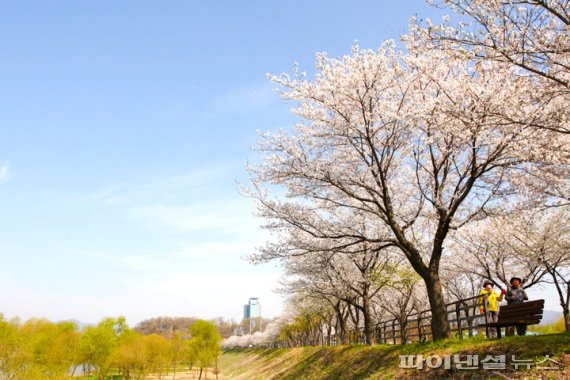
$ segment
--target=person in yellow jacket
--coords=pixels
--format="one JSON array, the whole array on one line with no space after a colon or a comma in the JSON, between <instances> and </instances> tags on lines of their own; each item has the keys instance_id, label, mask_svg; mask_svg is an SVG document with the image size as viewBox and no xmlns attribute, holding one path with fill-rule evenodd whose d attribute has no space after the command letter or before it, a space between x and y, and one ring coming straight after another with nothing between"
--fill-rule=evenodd
<instances>
[{"instance_id":1,"label":"person in yellow jacket","mask_svg":"<svg viewBox=\"0 0 570 380\"><path fill-rule=\"evenodd\" d=\"M479 292L479 296L478 303L480 306L480 310L481 314L485 314L485 307L484 303L485 295L487 295L487 319L488 323L497 322L498 318L498 313L499 307L498 303L502 301L505 294L505 290L501 290L500 296L493 290L493 284L490 280L486 280L483 284L483 289ZM496 338L496 328L487 328L487 336L490 338Z\"/></svg>"}]
</instances>

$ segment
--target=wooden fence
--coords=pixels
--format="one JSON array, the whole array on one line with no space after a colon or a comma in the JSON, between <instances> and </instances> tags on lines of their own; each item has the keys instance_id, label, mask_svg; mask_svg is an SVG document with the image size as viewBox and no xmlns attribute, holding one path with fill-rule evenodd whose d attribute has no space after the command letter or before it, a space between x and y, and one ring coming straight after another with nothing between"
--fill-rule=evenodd
<instances>
[{"instance_id":1,"label":"wooden fence","mask_svg":"<svg viewBox=\"0 0 570 380\"><path fill-rule=\"evenodd\" d=\"M372 344L402 344L434 340L431 331L431 309L418 312L412 313L402 318L395 318L380 322L375 325ZM460 338L473 336L484 331L479 332L478 325L487 323L487 298L485 294L482 305L478 302L482 296L476 296L459 300L446 304L446 310L450 331ZM367 344L363 328L347 331L347 333L342 340L337 334L323 335L319 342L308 342L308 345L334 346L342 344L356 345L361 344ZM272 342L261 345L275 348L292 346L287 342ZM480 311L481 306L484 312Z\"/></svg>"},{"instance_id":2,"label":"wooden fence","mask_svg":"<svg viewBox=\"0 0 570 380\"><path fill-rule=\"evenodd\" d=\"M411 314L404 319L394 319L378 323L375 330L375 342L387 344L403 344L411 342L418 342L429 341L433 339L431 332L431 311L430 309ZM477 325L487 323L487 297L484 295L483 306L483 314L480 310L481 305L478 302L481 296L475 296L469 298L463 299L446 304L446 310L450 331L458 337L470 336L477 335ZM368 343L364 341L362 344Z\"/></svg>"}]
</instances>

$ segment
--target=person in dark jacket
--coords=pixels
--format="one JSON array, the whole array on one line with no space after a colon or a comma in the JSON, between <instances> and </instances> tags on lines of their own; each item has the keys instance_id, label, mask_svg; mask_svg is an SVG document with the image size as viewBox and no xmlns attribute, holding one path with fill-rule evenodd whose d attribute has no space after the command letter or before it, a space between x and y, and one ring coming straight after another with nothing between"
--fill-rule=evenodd
<instances>
[{"instance_id":1,"label":"person in dark jacket","mask_svg":"<svg viewBox=\"0 0 570 380\"><path fill-rule=\"evenodd\" d=\"M529 299L525 291L522 287L522 280L517 277L512 277L509 281L511 285L507 291L505 297L508 304L517 304L522 303ZM522 336L526 334L527 326L526 324L516 324L517 335Z\"/></svg>"}]
</instances>

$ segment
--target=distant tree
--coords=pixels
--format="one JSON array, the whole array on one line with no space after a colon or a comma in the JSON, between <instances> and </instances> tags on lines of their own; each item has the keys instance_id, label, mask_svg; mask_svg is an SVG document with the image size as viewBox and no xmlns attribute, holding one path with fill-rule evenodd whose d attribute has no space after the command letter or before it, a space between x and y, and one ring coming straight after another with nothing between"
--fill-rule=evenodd
<instances>
[{"instance_id":1,"label":"distant tree","mask_svg":"<svg viewBox=\"0 0 570 380\"><path fill-rule=\"evenodd\" d=\"M221 337L218 332L216 326L211 322L201 320L197 320L190 326L189 330L191 337L188 343L189 345L189 354L192 362L198 365L200 370L199 379L201 378L204 368L211 367L215 367L221 346Z\"/></svg>"},{"instance_id":2,"label":"distant tree","mask_svg":"<svg viewBox=\"0 0 570 380\"><path fill-rule=\"evenodd\" d=\"M123 333L117 345L115 345L109 358L109 366L117 370L124 380L137 379L142 379L148 372L146 360L146 346L144 340L144 336L131 330L127 332Z\"/></svg>"},{"instance_id":3,"label":"distant tree","mask_svg":"<svg viewBox=\"0 0 570 380\"><path fill-rule=\"evenodd\" d=\"M58 379L67 375L70 369L75 367L78 363L79 342L80 336L76 330L76 326L70 322L64 322L56 323L43 319L31 319L22 325L21 329L21 333L31 354L29 358L29 369L33 369L34 373L38 376L48 379Z\"/></svg>"},{"instance_id":4,"label":"distant tree","mask_svg":"<svg viewBox=\"0 0 570 380\"><path fill-rule=\"evenodd\" d=\"M99 322L97 326L88 326L82 335L80 345L80 355L81 361L87 370L93 370L97 379L104 380L111 367L111 363L110 359L114 348L119 344L119 339L123 333L128 333L129 330L124 317L106 318Z\"/></svg>"},{"instance_id":5,"label":"distant tree","mask_svg":"<svg viewBox=\"0 0 570 380\"><path fill-rule=\"evenodd\" d=\"M222 317L219 317L211 320L211 322L215 324L221 337L225 339L235 334L237 329L238 329L243 325L237 322L233 319L227 319Z\"/></svg>"},{"instance_id":6,"label":"distant tree","mask_svg":"<svg viewBox=\"0 0 570 380\"><path fill-rule=\"evenodd\" d=\"M170 347L171 349L170 343L167 339L160 335L156 334L151 334L143 337L143 339L145 350L145 361L148 372L153 374L158 379L162 379L169 367L171 362L169 352Z\"/></svg>"},{"instance_id":7,"label":"distant tree","mask_svg":"<svg viewBox=\"0 0 570 380\"><path fill-rule=\"evenodd\" d=\"M26 365L28 353L26 352L25 341L23 336L20 331L19 326L15 321L7 321L0 313L0 375L4 378L8 380L23 378L26 376Z\"/></svg>"},{"instance_id":8,"label":"distant tree","mask_svg":"<svg viewBox=\"0 0 570 380\"><path fill-rule=\"evenodd\" d=\"M187 337L189 326L198 319L191 317L170 317L162 316L164 317L151 318L140 322L132 329L144 335L155 334L161 335L168 339L172 338L176 333L181 337Z\"/></svg>"},{"instance_id":9,"label":"distant tree","mask_svg":"<svg viewBox=\"0 0 570 380\"><path fill-rule=\"evenodd\" d=\"M170 367L173 372L173 378L175 378L178 364L184 361L184 358L188 356L189 347L187 343L182 339L177 332L170 340L170 346L168 352L170 363Z\"/></svg>"},{"instance_id":10,"label":"distant tree","mask_svg":"<svg viewBox=\"0 0 570 380\"><path fill-rule=\"evenodd\" d=\"M72 323L67 322L55 323L42 319L31 319L22 325L18 320L6 321L0 314L0 379L61 379L67 376L70 369L78 363L79 334Z\"/></svg>"}]
</instances>

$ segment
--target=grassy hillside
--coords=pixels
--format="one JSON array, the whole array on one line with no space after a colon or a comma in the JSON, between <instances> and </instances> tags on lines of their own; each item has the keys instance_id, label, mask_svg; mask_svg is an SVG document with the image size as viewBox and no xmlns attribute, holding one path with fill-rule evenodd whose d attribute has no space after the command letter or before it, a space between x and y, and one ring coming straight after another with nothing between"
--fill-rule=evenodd
<instances>
[{"instance_id":1,"label":"grassy hillside","mask_svg":"<svg viewBox=\"0 0 570 380\"><path fill-rule=\"evenodd\" d=\"M218 362L222 379L388 379L431 379L435 378L458 379L570 379L570 335L566 334L518 337L508 337L498 340L469 339L400 346L382 345L370 347L309 347L286 349L250 349L225 351ZM425 358L432 355L445 356L456 354L461 355L464 361L466 355L479 355L479 361L489 355L506 355L506 370L485 370L480 362L478 370L459 370L452 361L450 369L400 369L400 355L421 355ZM525 359L537 362L544 360L547 355L561 364L561 370L538 370L535 364L531 370L513 368L511 357L514 354L517 360ZM539 366L559 366L550 361Z\"/></svg>"}]
</instances>

